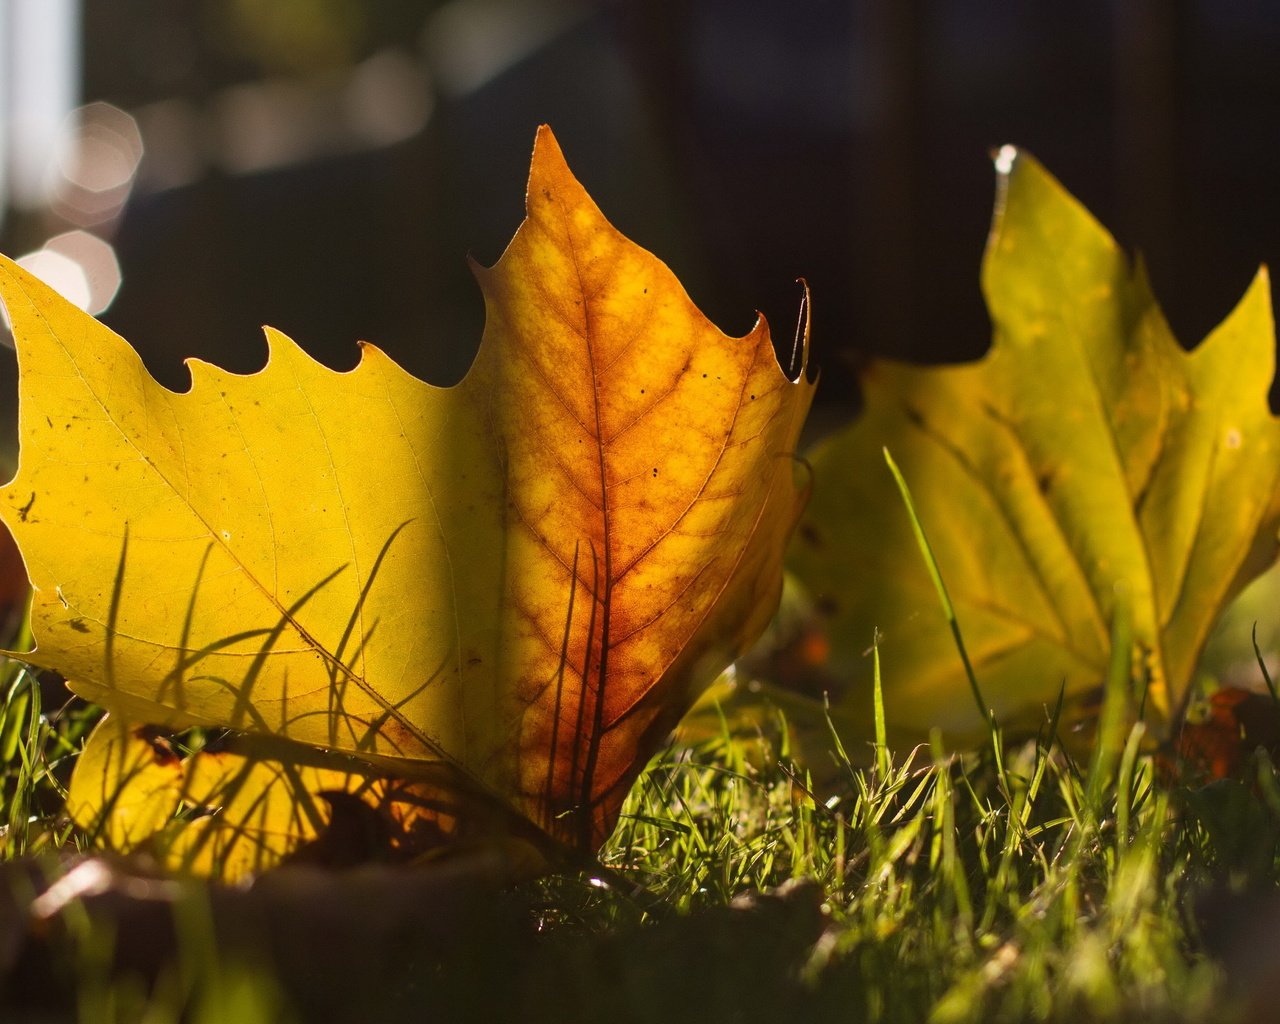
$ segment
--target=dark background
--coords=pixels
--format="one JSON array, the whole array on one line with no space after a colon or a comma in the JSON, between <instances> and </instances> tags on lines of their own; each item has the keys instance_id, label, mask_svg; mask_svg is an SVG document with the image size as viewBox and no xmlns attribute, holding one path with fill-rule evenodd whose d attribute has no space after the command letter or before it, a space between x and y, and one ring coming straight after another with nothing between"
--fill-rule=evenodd
<instances>
[{"instance_id":1,"label":"dark background","mask_svg":"<svg viewBox=\"0 0 1280 1024\"><path fill-rule=\"evenodd\" d=\"M814 356L824 375L819 401L836 414L854 403L853 367L869 353L930 362L975 357L990 333L976 284L993 191L990 150L1009 141L1032 151L1131 249L1141 249L1177 335L1191 345L1227 313L1260 263L1280 257L1280 8L1264 2L1120 0L1063 4L988 4L958 0L579 0L456 0L448 4L402 0L84 0L84 95L137 113L149 151L123 213L105 228L122 262L123 288L103 318L135 344L162 383L185 387L181 357L195 354L245 372L258 368L265 352L258 326L269 322L339 369L355 363L355 339L374 341L420 377L447 384L463 374L481 334L483 310L464 255L493 262L520 221L529 152L537 124L551 123L574 170L616 226L669 263L710 318L732 334L746 331L759 308L789 346L803 275L814 289ZM231 158L240 126L228 97L265 84L337 90L371 58L390 55L415 71L425 118L419 131L388 145L304 141L296 158L254 170ZM174 137L147 137L158 112L181 110L189 159L179 182L158 164L176 159ZM9 217L0 245L11 253L58 229L52 214ZM507 53L472 75L468 46ZM11 355L2 374L12 392Z\"/></svg>"}]
</instances>

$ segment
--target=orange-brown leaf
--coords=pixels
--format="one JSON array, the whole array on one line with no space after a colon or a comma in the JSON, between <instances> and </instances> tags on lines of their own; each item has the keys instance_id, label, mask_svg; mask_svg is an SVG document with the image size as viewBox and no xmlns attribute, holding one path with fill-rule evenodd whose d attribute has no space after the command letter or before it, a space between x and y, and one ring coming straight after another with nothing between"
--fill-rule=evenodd
<instances>
[{"instance_id":1,"label":"orange-brown leaf","mask_svg":"<svg viewBox=\"0 0 1280 1024\"><path fill-rule=\"evenodd\" d=\"M780 372L764 322L742 339L727 338L700 314L667 267L614 230L570 173L550 131L542 129L534 151L525 221L497 265L478 271L488 318L477 360L461 385L442 390L413 379L371 345L350 373L331 372L272 330L266 367L247 377L192 361L193 388L179 395L158 386L126 343L12 263L0 268L0 288L14 324L21 370L20 467L0 506L24 553L34 586L33 626L40 646L25 658L63 671L77 691L135 722L223 726L349 752L394 774L448 774L576 848L591 848L607 836L627 788L662 737L705 684L765 626L780 593L782 549L803 501L792 454L813 387Z\"/></svg>"}]
</instances>

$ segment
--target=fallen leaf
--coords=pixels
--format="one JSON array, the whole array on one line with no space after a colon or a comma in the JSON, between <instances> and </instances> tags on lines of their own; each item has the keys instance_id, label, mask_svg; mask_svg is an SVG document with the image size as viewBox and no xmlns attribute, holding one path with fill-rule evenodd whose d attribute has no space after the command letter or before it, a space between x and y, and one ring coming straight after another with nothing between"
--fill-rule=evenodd
<instances>
[{"instance_id":1,"label":"fallen leaf","mask_svg":"<svg viewBox=\"0 0 1280 1024\"><path fill-rule=\"evenodd\" d=\"M132 850L163 829L174 816L182 800L184 788L181 758L142 728L133 728L109 715L96 726L81 754L68 792L66 809L71 818L114 850Z\"/></svg>"},{"instance_id":2,"label":"fallen leaf","mask_svg":"<svg viewBox=\"0 0 1280 1024\"><path fill-rule=\"evenodd\" d=\"M138 727L109 714L95 727L79 756L67 797L67 813L98 846L124 855L144 850L172 868L233 883L252 877L285 860L336 868L376 862L396 863L459 851L469 839L481 838L502 856L514 875L534 874L542 859L531 829L504 836L505 820L477 820L484 806L467 805L460 794L422 780L393 779L366 762L314 748L287 747L269 739L237 737L181 758L153 727ZM464 813L472 836L453 832Z\"/></svg>"},{"instance_id":3,"label":"fallen leaf","mask_svg":"<svg viewBox=\"0 0 1280 1024\"><path fill-rule=\"evenodd\" d=\"M1003 723L1036 726L1064 687L1069 700L1087 697L1106 677L1117 588L1126 588L1136 648L1135 671L1151 719L1172 722L1187 700L1198 658L1220 610L1275 559L1280 508L1280 432L1267 404L1275 344L1267 275L1261 271L1233 313L1193 352L1179 347L1152 296L1141 267L1134 269L1108 233L1034 159L1006 147L998 156L999 194L981 280L995 330L991 352L973 364L926 368L879 361L863 377L866 410L858 421L813 452L814 492L789 563L825 616L831 648L822 677L839 681L836 711L852 734L870 736L871 700L868 649L879 627L888 720L902 740L916 740L936 725L958 738L985 733L949 628L882 452L886 445L903 471L942 573L985 701Z\"/></svg>"},{"instance_id":4,"label":"fallen leaf","mask_svg":"<svg viewBox=\"0 0 1280 1024\"><path fill-rule=\"evenodd\" d=\"M779 598L782 550L804 500L792 452L813 391L800 366L793 382L780 370L763 320L744 338L728 338L702 317L666 266L613 229L572 176L549 129L540 130L534 151L524 223L495 267L476 267L488 317L479 354L462 384L442 389L415 380L371 344L347 374L321 367L284 335L268 329L269 360L261 372L243 377L192 359L192 389L180 395L158 386L126 343L8 260L0 270L0 291L13 321L20 366L20 465L0 507L21 548L35 590L31 623L39 645L23 659L64 673L73 689L131 723L218 726L346 753L391 776L428 781L504 806L568 848L591 851L608 836L625 793L646 760L700 690L764 628Z\"/></svg>"}]
</instances>

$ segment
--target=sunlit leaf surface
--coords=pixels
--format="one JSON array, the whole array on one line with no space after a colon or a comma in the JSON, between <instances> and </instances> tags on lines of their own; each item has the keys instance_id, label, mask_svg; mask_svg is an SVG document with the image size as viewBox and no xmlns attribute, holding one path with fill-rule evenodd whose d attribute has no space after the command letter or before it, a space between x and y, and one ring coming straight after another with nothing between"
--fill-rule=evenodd
<instances>
[{"instance_id":1,"label":"sunlit leaf surface","mask_svg":"<svg viewBox=\"0 0 1280 1024\"><path fill-rule=\"evenodd\" d=\"M831 654L822 671L851 732L870 735L870 661L862 655L880 629L889 720L903 739L919 739L933 725L970 737L984 730L947 623L881 452L886 445L902 469L938 559L985 699L1003 722L1041 723L1063 686L1071 699L1085 699L1105 678L1117 588L1127 590L1137 651L1134 671L1152 717L1171 717L1183 703L1208 634L1227 601L1276 559L1279 512L1280 432L1267 404L1275 344L1267 274L1261 271L1231 316L1191 353L1175 342L1139 267L1135 269L1103 228L1034 160L1007 147L999 156L999 197L983 270L983 286L995 330L991 352L976 364L929 368L877 362L863 376L866 410L854 425L831 439L812 456L815 486L791 564L825 615Z\"/></svg>"},{"instance_id":2,"label":"sunlit leaf surface","mask_svg":"<svg viewBox=\"0 0 1280 1024\"><path fill-rule=\"evenodd\" d=\"M444 390L414 379L371 344L350 373L330 371L273 330L265 369L245 377L191 360L192 389L179 395L157 385L125 342L10 262L0 272L0 290L14 323L21 370L20 470L3 492L0 516L16 535L34 585L32 662L62 671L74 689L132 723L220 726L351 753L396 776L451 775L468 794L505 805L569 847L591 849L606 837L632 779L690 701L764 627L779 598L782 550L803 502L793 450L812 393L798 353L795 382L781 371L763 321L745 338L727 338L698 312L670 270L612 228L571 174L550 131L542 129L535 148L524 224L494 268L476 268L488 311L483 345L464 382Z\"/></svg>"}]
</instances>

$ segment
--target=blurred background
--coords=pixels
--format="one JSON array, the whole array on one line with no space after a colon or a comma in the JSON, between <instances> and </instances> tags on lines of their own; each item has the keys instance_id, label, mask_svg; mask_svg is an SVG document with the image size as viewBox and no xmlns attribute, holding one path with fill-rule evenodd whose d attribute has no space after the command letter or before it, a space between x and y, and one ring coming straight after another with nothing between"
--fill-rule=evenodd
<instances>
[{"instance_id":1,"label":"blurred background","mask_svg":"<svg viewBox=\"0 0 1280 1024\"><path fill-rule=\"evenodd\" d=\"M1238 299L1258 263L1280 258L1280 7L1260 0L1086 0L1070 4L996 4L948 0L300 0L0 0L0 245L130 339L163 384L186 388L181 359L192 354L247 373L265 357L260 324L276 325L336 369L354 365L357 339L372 340L417 375L444 385L463 375L481 335L484 310L464 256L492 263L518 224L534 128L550 122L578 176L618 227L669 263L707 314L729 333L745 332L760 309L789 347L803 274L814 289L814 355L825 376L819 400L833 417L852 407L856 363L870 353L934 362L974 357L985 349L989 331L976 282L993 192L990 150L1009 141L1031 150L1130 247L1142 250L1176 333L1191 345ZM16 378L12 351L0 350L0 406L11 421Z\"/></svg>"}]
</instances>

